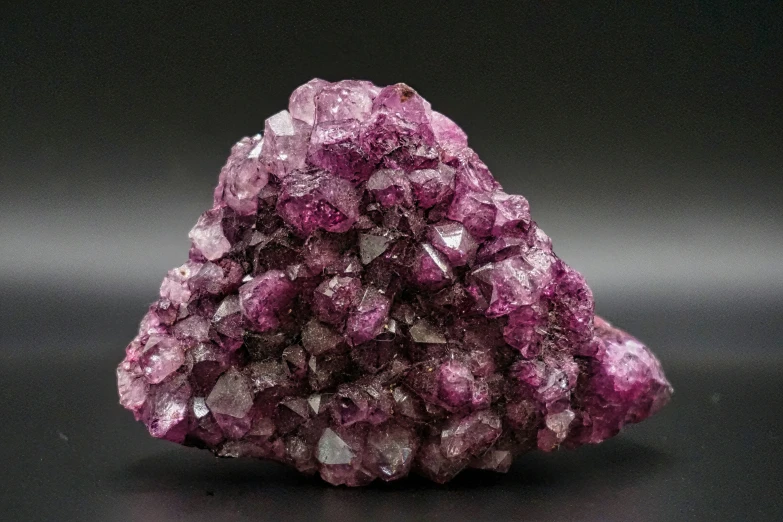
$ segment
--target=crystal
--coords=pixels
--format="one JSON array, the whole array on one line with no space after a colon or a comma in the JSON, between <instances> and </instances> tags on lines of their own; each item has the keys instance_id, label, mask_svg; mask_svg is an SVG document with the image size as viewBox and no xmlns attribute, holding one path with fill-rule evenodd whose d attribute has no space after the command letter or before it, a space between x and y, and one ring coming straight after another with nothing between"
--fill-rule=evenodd
<instances>
[{"instance_id":1,"label":"crystal","mask_svg":"<svg viewBox=\"0 0 783 522\"><path fill-rule=\"evenodd\" d=\"M314 79L297 88L291 95L289 99L289 112L293 118L303 121L312 126L315 121L315 97L330 83L320 79Z\"/></svg>"},{"instance_id":2,"label":"crystal","mask_svg":"<svg viewBox=\"0 0 783 522\"><path fill-rule=\"evenodd\" d=\"M293 345L284 349L281 355L284 363L288 371L289 375L297 379L301 379L306 376L307 366L307 354L301 346L297 345Z\"/></svg>"},{"instance_id":3,"label":"crystal","mask_svg":"<svg viewBox=\"0 0 783 522\"><path fill-rule=\"evenodd\" d=\"M317 459L321 464L328 465L343 465L350 464L356 455L346 443L330 428L326 428L318 442L317 451Z\"/></svg>"},{"instance_id":4,"label":"crystal","mask_svg":"<svg viewBox=\"0 0 783 522\"><path fill-rule=\"evenodd\" d=\"M435 137L440 146L443 148L447 155L452 155L467 148L468 140L466 135L463 130L450 119L439 112L433 111L431 123Z\"/></svg>"},{"instance_id":5,"label":"crystal","mask_svg":"<svg viewBox=\"0 0 783 522\"><path fill-rule=\"evenodd\" d=\"M222 374L214 386L206 400L206 404L212 414L220 414L238 418L244 417L253 405L253 399L250 379L235 368L230 368L226 373Z\"/></svg>"},{"instance_id":6,"label":"crystal","mask_svg":"<svg viewBox=\"0 0 783 522\"><path fill-rule=\"evenodd\" d=\"M473 260L478 246L476 242L462 224L450 222L435 225L431 228L430 237L431 244L438 250L445 255L452 266L462 266Z\"/></svg>"},{"instance_id":7,"label":"crystal","mask_svg":"<svg viewBox=\"0 0 783 522\"><path fill-rule=\"evenodd\" d=\"M277 328L280 323L280 316L285 314L288 307L296 295L296 289L285 274L278 270L271 270L253 278L239 288L239 303L242 313L255 327L257 331L262 332Z\"/></svg>"},{"instance_id":8,"label":"crystal","mask_svg":"<svg viewBox=\"0 0 783 522\"><path fill-rule=\"evenodd\" d=\"M513 461L513 454L510 450L490 449L475 459L471 463L471 467L504 473L509 470Z\"/></svg>"},{"instance_id":9,"label":"crystal","mask_svg":"<svg viewBox=\"0 0 783 522\"><path fill-rule=\"evenodd\" d=\"M307 400L310 408L312 412L316 415L320 413L321 409L322 398L324 397L324 394L312 394Z\"/></svg>"},{"instance_id":10,"label":"crystal","mask_svg":"<svg viewBox=\"0 0 783 522\"><path fill-rule=\"evenodd\" d=\"M438 385L438 396L447 408L456 410L478 406L483 406L486 398L481 382L477 382L476 378L465 363L454 359L443 363L440 367Z\"/></svg>"},{"instance_id":11,"label":"crystal","mask_svg":"<svg viewBox=\"0 0 783 522\"><path fill-rule=\"evenodd\" d=\"M149 387L144 404L144 411L141 418L147 426L150 434L154 437L182 443L188 431L188 405L192 390L186 375L175 373L168 379Z\"/></svg>"},{"instance_id":12,"label":"crystal","mask_svg":"<svg viewBox=\"0 0 783 522\"><path fill-rule=\"evenodd\" d=\"M263 139L260 134L251 138L245 138L239 141L233 148L226 164L221 171L218 184L214 193L214 206L219 207L224 205L243 215L252 215L256 213L258 206L258 197L266 186L269 178L266 170L259 159L263 145Z\"/></svg>"},{"instance_id":13,"label":"crystal","mask_svg":"<svg viewBox=\"0 0 783 522\"><path fill-rule=\"evenodd\" d=\"M315 121L319 122L353 120L362 122L370 117L373 107L373 101L380 90L369 81L345 80L336 83L324 85L315 98Z\"/></svg>"},{"instance_id":14,"label":"crystal","mask_svg":"<svg viewBox=\"0 0 783 522\"><path fill-rule=\"evenodd\" d=\"M451 266L444 256L429 243L422 243L413 266L412 278L416 285L421 288L440 289L449 284L453 279L454 275Z\"/></svg>"},{"instance_id":15,"label":"crystal","mask_svg":"<svg viewBox=\"0 0 783 522\"><path fill-rule=\"evenodd\" d=\"M389 298L373 287L369 286L365 290L358 303L349 316L346 327L348 337L354 346L361 344L374 338L380 334L386 322L390 307L390 302Z\"/></svg>"},{"instance_id":16,"label":"crystal","mask_svg":"<svg viewBox=\"0 0 783 522\"><path fill-rule=\"evenodd\" d=\"M453 195L454 191L454 182L455 178L454 169L441 162L436 168L414 170L409 176L411 187L419 206L424 209L428 209L434 206L447 203Z\"/></svg>"},{"instance_id":17,"label":"crystal","mask_svg":"<svg viewBox=\"0 0 783 522\"><path fill-rule=\"evenodd\" d=\"M201 216L189 235L195 249L201 253L207 259L213 261L221 258L230 250L231 245L223 230L222 222L225 211L221 209L207 211Z\"/></svg>"},{"instance_id":18,"label":"crystal","mask_svg":"<svg viewBox=\"0 0 783 522\"><path fill-rule=\"evenodd\" d=\"M364 265L368 264L385 252L392 239L381 235L364 234L360 234L359 243L359 248L361 260Z\"/></svg>"},{"instance_id":19,"label":"crystal","mask_svg":"<svg viewBox=\"0 0 783 522\"><path fill-rule=\"evenodd\" d=\"M528 199L504 192L457 125L404 83L380 88L367 81L348 80L335 83L315 79L294 90L287 108L265 120L263 133L238 141L220 173L211 208L201 215L189 235L192 244L185 263L165 274L157 300L149 307L116 372L120 402L158 438L209 449L219 456L268 458L334 483L360 487L376 479L390 482L414 472L442 484L468 467L506 473L517 455L536 449L547 452L603 441L660 410L673 394L656 357L639 341L595 315L593 295L584 278L554 254L550 238L532 221Z\"/></svg>"},{"instance_id":20,"label":"crystal","mask_svg":"<svg viewBox=\"0 0 783 522\"><path fill-rule=\"evenodd\" d=\"M435 326L423 319L418 321L410 327L409 332L411 340L415 343L438 344L445 344L447 341L443 334L437 330Z\"/></svg>"},{"instance_id":21,"label":"crystal","mask_svg":"<svg viewBox=\"0 0 783 522\"><path fill-rule=\"evenodd\" d=\"M283 180L277 206L278 213L289 225L302 235L308 235L319 229L334 232L348 232L359 215L359 194L349 182L332 176L324 171L296 171Z\"/></svg>"},{"instance_id":22,"label":"crystal","mask_svg":"<svg viewBox=\"0 0 783 522\"><path fill-rule=\"evenodd\" d=\"M176 339L167 335L151 335L146 342L143 351L139 360L139 367L145 377L147 382L151 384L157 384L176 371L184 362L184 346Z\"/></svg>"},{"instance_id":23,"label":"crystal","mask_svg":"<svg viewBox=\"0 0 783 522\"><path fill-rule=\"evenodd\" d=\"M263 143L259 159L269 172L275 175L278 179L282 179L295 170L305 167L305 159L312 125L292 117L288 111L284 110L267 119L265 125Z\"/></svg>"},{"instance_id":24,"label":"crystal","mask_svg":"<svg viewBox=\"0 0 783 522\"><path fill-rule=\"evenodd\" d=\"M447 421L441 433L441 448L445 457L449 459L458 459L465 458L470 455L479 455L491 447L501 434L502 430L502 423L499 417L491 410L487 409L474 412L463 417L455 415Z\"/></svg>"},{"instance_id":25,"label":"crystal","mask_svg":"<svg viewBox=\"0 0 783 522\"><path fill-rule=\"evenodd\" d=\"M390 423L368 433L365 456L363 464L371 474L385 481L394 480L407 475L412 466L418 443L416 433L412 428L394 423Z\"/></svg>"},{"instance_id":26,"label":"crystal","mask_svg":"<svg viewBox=\"0 0 783 522\"><path fill-rule=\"evenodd\" d=\"M213 327L217 333L233 338L238 339L242 339L245 329L245 321L242 315L239 297L236 293L225 297L218 307L212 318Z\"/></svg>"},{"instance_id":27,"label":"crystal","mask_svg":"<svg viewBox=\"0 0 783 522\"><path fill-rule=\"evenodd\" d=\"M312 309L315 316L322 321L337 326L343 325L351 307L361 294L361 282L358 278L334 276L330 279L325 280L314 289L313 296Z\"/></svg>"},{"instance_id":28,"label":"crystal","mask_svg":"<svg viewBox=\"0 0 783 522\"><path fill-rule=\"evenodd\" d=\"M362 126L360 122L352 119L338 122L328 121L319 123L315 126L311 135L307 153L307 162L315 167L325 170L342 179L349 180L356 183L364 181L371 175L374 169L368 161L366 153L362 150L359 142Z\"/></svg>"},{"instance_id":29,"label":"crystal","mask_svg":"<svg viewBox=\"0 0 783 522\"><path fill-rule=\"evenodd\" d=\"M430 104L404 83L384 87L378 94L373 104L373 111L361 134L362 147L370 162L380 164L392 169L401 169L406 171L437 166L439 156L433 131L430 123L431 115Z\"/></svg>"},{"instance_id":30,"label":"crystal","mask_svg":"<svg viewBox=\"0 0 783 522\"><path fill-rule=\"evenodd\" d=\"M449 209L448 214L449 219L463 224L474 237L483 239L491 236L495 220L496 209L493 203L491 195L483 192L476 192L469 189L465 189L459 190L463 187L459 185L457 191Z\"/></svg>"},{"instance_id":31,"label":"crystal","mask_svg":"<svg viewBox=\"0 0 783 522\"><path fill-rule=\"evenodd\" d=\"M341 335L316 319L311 319L302 329L301 336L302 344L305 349L309 353L316 356L331 351L335 350L343 339Z\"/></svg>"},{"instance_id":32,"label":"crystal","mask_svg":"<svg viewBox=\"0 0 783 522\"><path fill-rule=\"evenodd\" d=\"M484 314L489 317L499 317L507 315L523 306L534 304L540 297L542 291L552 278L550 263L553 259L545 253L531 252L530 255L510 257L502 261L481 266L471 273L469 277L483 294L488 305Z\"/></svg>"},{"instance_id":33,"label":"crystal","mask_svg":"<svg viewBox=\"0 0 783 522\"><path fill-rule=\"evenodd\" d=\"M221 295L230 294L240 286L243 273L241 265L235 261L228 259L223 259L218 264L210 262L205 262L191 279L189 283L193 291L201 293L216 295Z\"/></svg>"},{"instance_id":34,"label":"crystal","mask_svg":"<svg viewBox=\"0 0 783 522\"><path fill-rule=\"evenodd\" d=\"M402 204L408 206L412 206L412 196L410 183L404 172L397 170L381 169L374 172L367 181L366 187L368 191L382 207L391 207Z\"/></svg>"},{"instance_id":35,"label":"crystal","mask_svg":"<svg viewBox=\"0 0 783 522\"><path fill-rule=\"evenodd\" d=\"M233 354L214 343L208 342L197 344L188 350L186 362L191 368L191 381L196 390L208 391L212 389L218 378L229 368Z\"/></svg>"},{"instance_id":36,"label":"crystal","mask_svg":"<svg viewBox=\"0 0 783 522\"><path fill-rule=\"evenodd\" d=\"M275 421L276 429L285 434L292 432L309 418L309 405L307 400L302 397L290 397L282 400L278 403L275 415Z\"/></svg>"}]
</instances>

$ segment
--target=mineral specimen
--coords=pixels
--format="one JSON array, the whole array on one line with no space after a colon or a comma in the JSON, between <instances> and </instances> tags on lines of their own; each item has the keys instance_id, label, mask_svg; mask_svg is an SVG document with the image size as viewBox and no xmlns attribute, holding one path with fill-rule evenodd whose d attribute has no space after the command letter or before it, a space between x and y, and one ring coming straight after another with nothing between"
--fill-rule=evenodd
<instances>
[{"instance_id":1,"label":"mineral specimen","mask_svg":"<svg viewBox=\"0 0 783 522\"><path fill-rule=\"evenodd\" d=\"M532 220L525 197L506 194L467 142L466 134L404 83L381 88L364 81L327 82L315 79L293 91L288 109L269 117L262 134L238 141L220 174L213 205L192 227L189 261L169 272L117 371L120 402L158 438L209 449L219 456L262 457L285 463L334 484L363 485L375 479L396 480L412 471L444 483L468 467L506 472L515 456L536 448L545 451L603 441L661 409L673 392L653 354L639 341L594 315L593 295L581 275L556 256L549 239Z\"/></svg>"}]
</instances>

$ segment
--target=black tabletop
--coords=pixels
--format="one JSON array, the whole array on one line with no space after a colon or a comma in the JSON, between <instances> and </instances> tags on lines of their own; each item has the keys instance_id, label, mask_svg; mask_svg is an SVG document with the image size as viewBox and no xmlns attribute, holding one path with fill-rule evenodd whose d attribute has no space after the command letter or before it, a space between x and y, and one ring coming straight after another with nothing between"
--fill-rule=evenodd
<instances>
[{"instance_id":1,"label":"black tabletop","mask_svg":"<svg viewBox=\"0 0 783 522\"><path fill-rule=\"evenodd\" d=\"M709 353L724 341L743 351L741 324L752 329L773 321L776 308L769 305L753 313L754 319L727 310L721 313L692 312L703 323L664 321L659 304L647 312L608 312L629 317L627 321L662 345L662 359L675 391L673 402L657 415L600 445L520 457L506 475L468 470L443 487L417 477L358 489L331 486L274 463L250 460L215 459L210 453L155 440L117 404L114 370L143 305L142 298L52 297L33 303L12 294L2 344L3 362L0 366L2 428L0 498L5 520L412 520L779 520L783 513L783 395L781 389L783 366L774 357L728 358ZM779 338L756 335L753 342L776 344ZM677 338L690 345L677 347ZM692 345L701 334L702 345Z\"/></svg>"}]
</instances>

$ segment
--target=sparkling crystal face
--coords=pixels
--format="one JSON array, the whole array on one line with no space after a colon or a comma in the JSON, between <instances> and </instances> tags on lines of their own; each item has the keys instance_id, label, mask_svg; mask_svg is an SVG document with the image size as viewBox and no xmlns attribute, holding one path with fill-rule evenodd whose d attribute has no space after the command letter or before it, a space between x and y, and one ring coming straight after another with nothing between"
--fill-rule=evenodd
<instances>
[{"instance_id":1,"label":"sparkling crystal face","mask_svg":"<svg viewBox=\"0 0 783 522\"><path fill-rule=\"evenodd\" d=\"M375 479L394 480L413 472L444 483L468 467L507 472L515 456L536 448L544 451L602 441L659 410L673 393L656 358L642 343L594 315L593 295L582 277L554 254L551 242L531 218L526 198L505 193L468 143L465 133L404 83L381 88L364 81L327 82L315 79L293 91L288 108L267 119L263 134L238 141L220 175L213 203L192 228L188 262L169 272L117 371L120 402L158 438L209 449L221 456L268 457L335 484L364 485Z\"/></svg>"}]
</instances>

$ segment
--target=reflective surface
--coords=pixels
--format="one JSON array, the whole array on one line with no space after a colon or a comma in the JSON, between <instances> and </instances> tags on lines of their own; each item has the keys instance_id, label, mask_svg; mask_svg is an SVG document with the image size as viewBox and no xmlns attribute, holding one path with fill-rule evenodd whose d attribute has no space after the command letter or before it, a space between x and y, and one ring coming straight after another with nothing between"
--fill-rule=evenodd
<instances>
[{"instance_id":1,"label":"reflective surface","mask_svg":"<svg viewBox=\"0 0 783 522\"><path fill-rule=\"evenodd\" d=\"M783 365L770 362L764 368L748 359L722 363L705 357L700 361L679 357L673 346L663 347L662 360L676 391L672 403L657 415L601 445L550 454L534 453L519 459L506 476L470 470L445 487L418 478L360 489L335 488L272 463L214 458L210 453L155 440L117 404L114 368L134 328L134 307L144 307L140 297L118 303L81 297L78 302L60 301L50 295L50 306L60 310L59 316L37 323L31 304L12 291L10 302L17 304L3 310L3 322L9 326L2 338L2 363L0 367L2 428L0 505L6 520L353 520L422 518L436 520L573 519L586 520L776 520L783 512L780 490L783 483L783 396L780 389ZM713 341L711 331L720 332L719 323L656 324L654 310L647 312L614 313L618 321L638 318L650 345L666 344L666 336L694 339L693 328L701 331L703 347L677 347L683 352L704 353ZM779 338L756 332L757 341L779 346ZM116 356L85 357L89 353L108 353L112 345ZM44 353L51 355L48 363L35 362ZM728 310L720 321L732 319Z\"/></svg>"}]
</instances>

